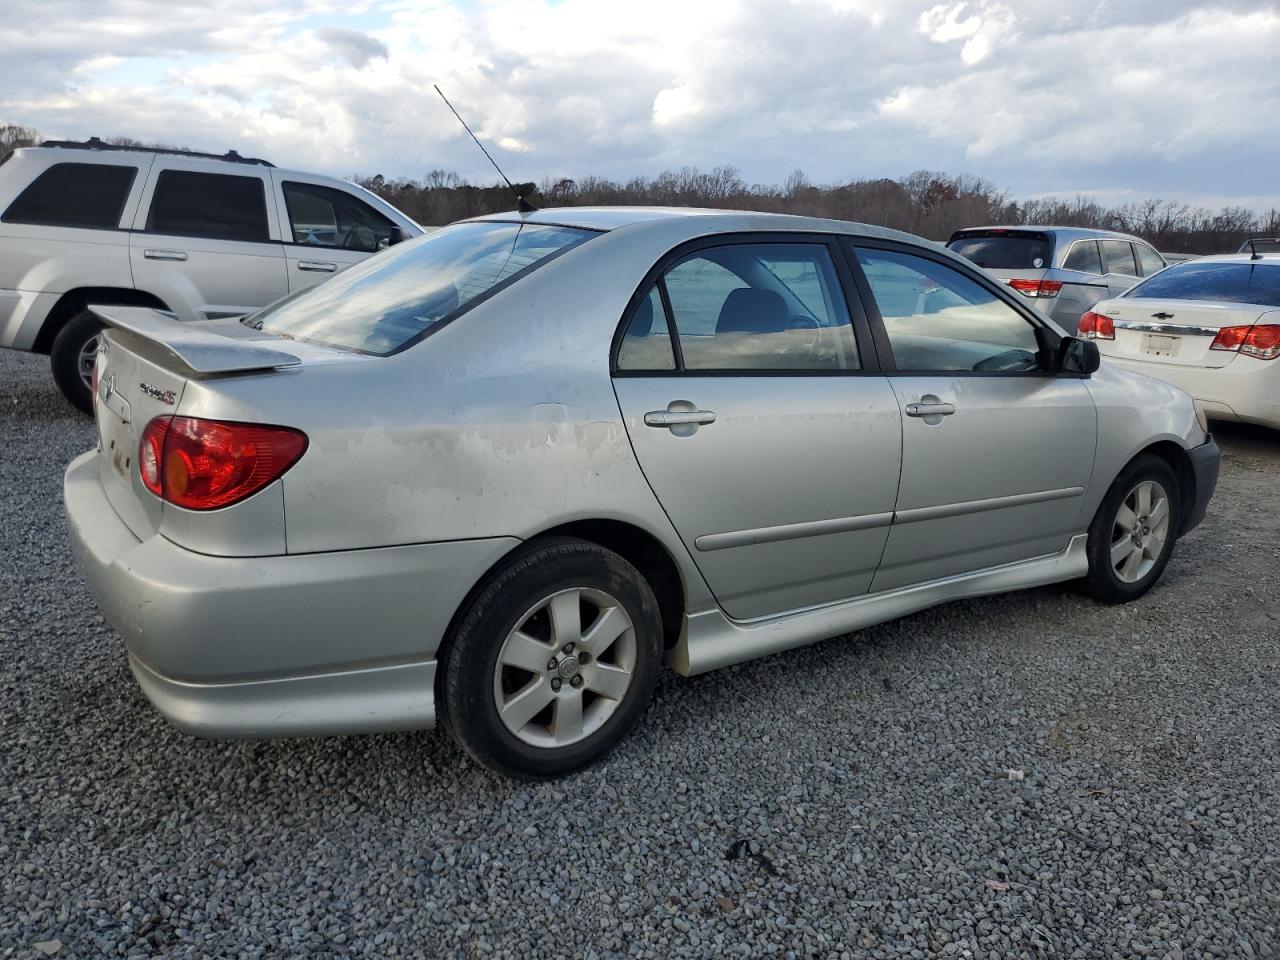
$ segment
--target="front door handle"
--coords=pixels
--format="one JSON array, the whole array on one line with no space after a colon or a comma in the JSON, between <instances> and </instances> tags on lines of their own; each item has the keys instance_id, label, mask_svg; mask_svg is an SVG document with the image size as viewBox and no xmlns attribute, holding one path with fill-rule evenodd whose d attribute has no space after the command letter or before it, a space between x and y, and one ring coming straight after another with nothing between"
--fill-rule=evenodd
<instances>
[{"instance_id":1,"label":"front door handle","mask_svg":"<svg viewBox=\"0 0 1280 960\"><path fill-rule=\"evenodd\" d=\"M160 249L144 249L143 254L144 258L151 260L180 262L188 260L188 254L183 251Z\"/></svg>"},{"instance_id":2,"label":"front door handle","mask_svg":"<svg viewBox=\"0 0 1280 960\"><path fill-rule=\"evenodd\" d=\"M956 409L953 404L939 401L931 401L929 402L915 402L907 404L905 410L907 416L921 418L949 416L955 413Z\"/></svg>"},{"instance_id":3,"label":"front door handle","mask_svg":"<svg viewBox=\"0 0 1280 960\"><path fill-rule=\"evenodd\" d=\"M332 273L337 271L337 264L331 262L315 261L307 261L299 261L297 265L299 270L311 272L321 272Z\"/></svg>"},{"instance_id":4,"label":"front door handle","mask_svg":"<svg viewBox=\"0 0 1280 960\"><path fill-rule=\"evenodd\" d=\"M644 422L647 426L663 428L692 425L696 426L710 424L716 422L716 414L711 411L695 409L696 410L676 410L652 411L644 414Z\"/></svg>"}]
</instances>

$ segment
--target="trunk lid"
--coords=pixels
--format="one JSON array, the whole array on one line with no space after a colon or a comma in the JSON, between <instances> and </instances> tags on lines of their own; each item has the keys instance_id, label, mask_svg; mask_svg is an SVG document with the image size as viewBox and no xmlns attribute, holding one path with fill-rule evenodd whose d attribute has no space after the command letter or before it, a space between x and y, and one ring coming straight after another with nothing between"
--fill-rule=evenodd
<instances>
[{"instance_id":1,"label":"trunk lid","mask_svg":"<svg viewBox=\"0 0 1280 960\"><path fill-rule=\"evenodd\" d=\"M1228 365L1236 356L1236 352L1209 349L1219 330L1224 327L1252 325L1275 308L1241 303L1134 297L1122 297L1102 302L1094 308L1095 312L1111 318L1115 326L1115 340L1097 340L1100 352L1103 356L1180 366L1219 368Z\"/></svg>"},{"instance_id":2,"label":"trunk lid","mask_svg":"<svg viewBox=\"0 0 1280 960\"><path fill-rule=\"evenodd\" d=\"M105 494L120 518L140 540L156 535L165 509L180 509L165 504L143 485L137 463L140 441L146 425L154 418L178 413L186 388L192 380L232 376L327 363L362 360L367 358L309 344L290 341L246 327L235 319L182 323L159 311L143 308L106 306L89 308L108 324L95 365L97 384L94 411L99 440L98 474Z\"/></svg>"}]
</instances>

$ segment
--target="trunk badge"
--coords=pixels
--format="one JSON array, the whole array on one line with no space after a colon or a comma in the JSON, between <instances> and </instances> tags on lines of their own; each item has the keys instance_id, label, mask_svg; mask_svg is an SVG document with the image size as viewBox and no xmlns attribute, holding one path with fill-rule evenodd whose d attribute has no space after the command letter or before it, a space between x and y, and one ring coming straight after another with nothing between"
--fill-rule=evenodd
<instances>
[{"instance_id":1,"label":"trunk badge","mask_svg":"<svg viewBox=\"0 0 1280 960\"><path fill-rule=\"evenodd\" d=\"M153 386L145 381L139 382L139 389L146 395L167 405L173 405L175 402L175 393L171 390L162 390Z\"/></svg>"}]
</instances>

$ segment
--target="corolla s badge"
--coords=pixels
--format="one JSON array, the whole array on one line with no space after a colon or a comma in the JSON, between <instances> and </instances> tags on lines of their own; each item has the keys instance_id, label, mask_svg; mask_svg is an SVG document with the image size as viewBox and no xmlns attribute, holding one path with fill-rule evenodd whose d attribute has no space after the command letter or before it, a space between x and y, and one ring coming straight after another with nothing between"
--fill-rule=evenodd
<instances>
[{"instance_id":1,"label":"corolla s badge","mask_svg":"<svg viewBox=\"0 0 1280 960\"><path fill-rule=\"evenodd\" d=\"M139 389L146 395L167 405L173 405L175 402L175 393L171 390L162 390L153 386L145 381L139 383Z\"/></svg>"}]
</instances>

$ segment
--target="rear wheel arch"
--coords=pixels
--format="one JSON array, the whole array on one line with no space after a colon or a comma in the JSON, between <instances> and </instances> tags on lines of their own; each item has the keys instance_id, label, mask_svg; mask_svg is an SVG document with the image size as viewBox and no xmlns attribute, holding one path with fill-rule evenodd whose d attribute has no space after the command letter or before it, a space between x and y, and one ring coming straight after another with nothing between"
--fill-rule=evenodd
<instances>
[{"instance_id":1,"label":"rear wheel arch","mask_svg":"<svg viewBox=\"0 0 1280 960\"><path fill-rule=\"evenodd\" d=\"M32 352L48 355L58 334L68 322L86 309L89 304L107 304L121 306L137 306L168 310L168 305L158 297L147 292L131 288L109 287L84 287L70 290L61 295L49 312L35 340Z\"/></svg>"}]
</instances>

